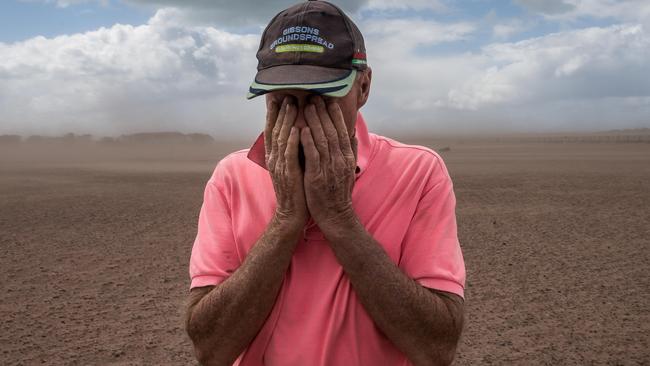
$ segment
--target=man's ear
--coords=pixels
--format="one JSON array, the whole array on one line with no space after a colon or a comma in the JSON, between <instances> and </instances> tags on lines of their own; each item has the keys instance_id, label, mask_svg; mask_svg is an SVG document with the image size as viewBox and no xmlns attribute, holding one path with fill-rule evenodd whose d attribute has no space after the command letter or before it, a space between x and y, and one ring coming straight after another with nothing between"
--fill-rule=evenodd
<instances>
[{"instance_id":1,"label":"man's ear","mask_svg":"<svg viewBox=\"0 0 650 366\"><path fill-rule=\"evenodd\" d=\"M367 101L369 96L372 76L372 71L369 66L365 71L361 72L357 80L358 86L358 103L357 109L360 109Z\"/></svg>"}]
</instances>

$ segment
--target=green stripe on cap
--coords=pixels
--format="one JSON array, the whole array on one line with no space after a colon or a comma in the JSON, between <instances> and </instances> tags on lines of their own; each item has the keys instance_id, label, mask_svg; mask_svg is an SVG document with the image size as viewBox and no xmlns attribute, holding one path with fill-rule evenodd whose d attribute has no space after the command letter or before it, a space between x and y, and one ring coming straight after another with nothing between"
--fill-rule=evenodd
<instances>
[{"instance_id":1,"label":"green stripe on cap","mask_svg":"<svg viewBox=\"0 0 650 366\"><path fill-rule=\"evenodd\" d=\"M357 74L357 70L352 70L346 78L330 82L311 84L265 84L254 81L251 85L246 99L251 99L257 96L262 95L271 91L285 89L290 89L313 90L315 93L323 90L332 90L332 91L320 93L323 95L334 97L343 97L349 92L353 85Z\"/></svg>"},{"instance_id":2,"label":"green stripe on cap","mask_svg":"<svg viewBox=\"0 0 650 366\"><path fill-rule=\"evenodd\" d=\"M324 47L319 45L305 44L288 44L284 45L276 46L275 51L277 53L292 52L301 52L324 53Z\"/></svg>"}]
</instances>

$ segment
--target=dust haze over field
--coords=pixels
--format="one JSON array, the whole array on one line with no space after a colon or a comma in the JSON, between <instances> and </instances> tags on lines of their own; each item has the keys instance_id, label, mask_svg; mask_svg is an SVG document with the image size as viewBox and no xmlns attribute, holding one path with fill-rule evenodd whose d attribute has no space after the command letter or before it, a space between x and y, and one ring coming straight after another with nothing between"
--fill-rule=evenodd
<instances>
[{"instance_id":1,"label":"dust haze over field","mask_svg":"<svg viewBox=\"0 0 650 366\"><path fill-rule=\"evenodd\" d=\"M650 145L644 137L612 139L573 135L529 135L510 137L425 138L402 140L438 149L447 164L454 183L460 239L467 267L466 307L467 319L455 365L557 364L640 365L650 360L650 278L647 274L650 261L650 193ZM1 342L0 364L15 365L49 364L160 365L195 364L190 343L182 327L183 305L189 289L188 264L205 184L217 162L228 153L251 146L252 140L196 144L98 143L0 143L0 275L4 278L0 292Z\"/></svg>"}]
</instances>

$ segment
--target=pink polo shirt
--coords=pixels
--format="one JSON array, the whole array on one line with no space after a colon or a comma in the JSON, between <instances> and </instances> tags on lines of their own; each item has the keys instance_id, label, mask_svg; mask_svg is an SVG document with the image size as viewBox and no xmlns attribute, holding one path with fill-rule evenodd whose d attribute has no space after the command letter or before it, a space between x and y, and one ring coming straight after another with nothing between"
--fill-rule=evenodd
<instances>
[{"instance_id":1,"label":"pink polo shirt","mask_svg":"<svg viewBox=\"0 0 650 366\"><path fill-rule=\"evenodd\" d=\"M463 258L457 235L454 194L451 180L442 158L431 149L421 146L407 145L386 137L370 133L360 113L356 122L356 136L358 140L358 167L352 197L353 207L364 227L382 247L393 262L408 276L423 286L464 296L465 270ZM412 365L405 355L381 332L360 302L349 280L319 228L310 219L292 257L276 302L264 325L247 349L239 356L234 365L246 366L337 365ZM270 222L276 206L276 200L272 182L264 163L264 140L262 132L251 148L231 153L219 162L206 186L189 268L191 288L219 284L237 269Z\"/></svg>"}]
</instances>

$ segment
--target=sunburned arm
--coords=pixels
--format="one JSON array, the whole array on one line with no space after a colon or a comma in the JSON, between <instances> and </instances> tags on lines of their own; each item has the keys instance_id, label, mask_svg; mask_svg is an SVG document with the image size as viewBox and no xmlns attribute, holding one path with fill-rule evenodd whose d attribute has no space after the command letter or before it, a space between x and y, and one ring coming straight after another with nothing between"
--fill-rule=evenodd
<instances>
[{"instance_id":1,"label":"sunburned arm","mask_svg":"<svg viewBox=\"0 0 650 366\"><path fill-rule=\"evenodd\" d=\"M274 218L265 232L250 251L241 266L226 280L217 286L210 286L193 288L190 292L186 315L186 330L193 343L197 359L205 366L220 365L231 365L250 343L262 327L274 304L300 234L300 230L296 230Z\"/></svg>"}]
</instances>

